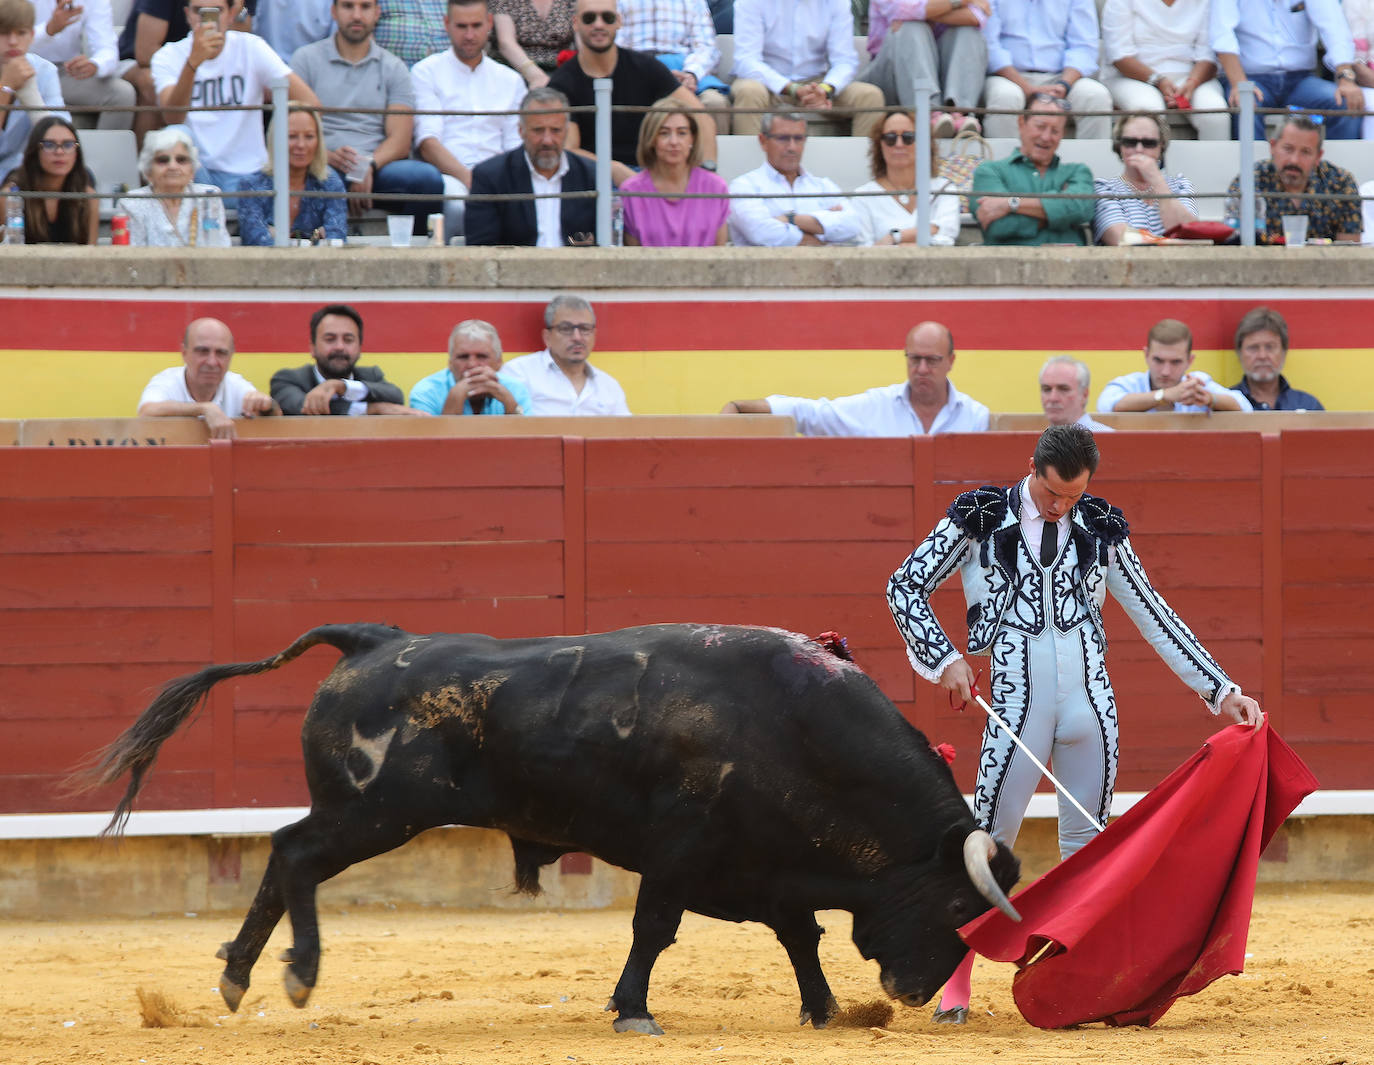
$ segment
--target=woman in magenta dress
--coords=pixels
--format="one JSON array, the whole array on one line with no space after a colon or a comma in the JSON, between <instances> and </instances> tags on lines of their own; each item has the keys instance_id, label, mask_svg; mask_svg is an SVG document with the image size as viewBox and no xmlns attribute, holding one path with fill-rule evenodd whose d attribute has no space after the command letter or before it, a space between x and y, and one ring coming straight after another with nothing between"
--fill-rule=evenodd
<instances>
[{"instance_id":1,"label":"woman in magenta dress","mask_svg":"<svg viewBox=\"0 0 1374 1065\"><path fill-rule=\"evenodd\" d=\"M637 157L642 170L619 186L623 195L625 244L662 247L711 246L727 244L728 186L714 173L702 168L698 122L711 120L668 97L657 102L641 124ZM666 196L634 196L634 192L670 194Z\"/></svg>"}]
</instances>

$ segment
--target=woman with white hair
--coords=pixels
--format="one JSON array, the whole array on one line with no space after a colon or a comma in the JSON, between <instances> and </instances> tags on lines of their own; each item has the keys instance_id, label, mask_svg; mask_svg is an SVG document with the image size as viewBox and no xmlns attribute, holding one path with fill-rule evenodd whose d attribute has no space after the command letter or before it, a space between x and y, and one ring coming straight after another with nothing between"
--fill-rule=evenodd
<instances>
[{"instance_id":1,"label":"woman with white hair","mask_svg":"<svg viewBox=\"0 0 1374 1065\"><path fill-rule=\"evenodd\" d=\"M288 169L290 236L294 238L345 240L347 232L347 209L343 180L328 164L325 140L317 111L293 102L287 116ZM269 196L240 196L238 210L239 231L242 244L266 246L275 243L272 225L273 198ZM274 183L270 158L268 166L242 184L241 192L272 192ZM268 130L268 142L273 143L275 116ZM301 193L338 193L330 197L300 195Z\"/></svg>"},{"instance_id":2,"label":"woman with white hair","mask_svg":"<svg viewBox=\"0 0 1374 1065\"><path fill-rule=\"evenodd\" d=\"M163 247L204 246L228 247L230 241L225 225L224 205L218 186L195 183L191 180L199 165L198 153L185 126L172 126L147 133L139 158L139 169L147 184L122 196L116 205L128 213L129 221L129 241L130 245Z\"/></svg>"}]
</instances>

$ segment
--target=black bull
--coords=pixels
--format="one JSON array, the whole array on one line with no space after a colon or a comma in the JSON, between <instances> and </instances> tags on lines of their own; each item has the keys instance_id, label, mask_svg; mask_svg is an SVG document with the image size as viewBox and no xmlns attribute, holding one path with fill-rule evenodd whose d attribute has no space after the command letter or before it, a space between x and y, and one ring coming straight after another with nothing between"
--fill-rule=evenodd
<instances>
[{"instance_id":1,"label":"black bull","mask_svg":"<svg viewBox=\"0 0 1374 1065\"><path fill-rule=\"evenodd\" d=\"M159 749L221 680L276 669L321 643L344 654L318 690L302 726L302 745L312 808L303 820L274 832L267 870L237 938L222 947L221 992L234 1010L249 986L250 972L283 912L289 912L294 935L284 976L288 995L300 1007L316 983L320 949L316 885L435 826L461 824L501 829L512 838L517 889L537 893L540 867L576 850L641 874L630 953L611 1000L617 1030L659 1031L646 1005L651 969L687 910L729 921L759 921L773 929L793 964L801 996L801 1022L823 1026L837 1009L818 959L817 909L843 909L853 914L853 940L864 958L877 959L886 993L909 1005L923 1004L945 982L966 951L955 930L993 902L1013 914L1004 893L1018 878L1017 859L977 828L946 764L863 672L805 637L773 629L690 625L650 626L594 635L506 640L477 635L414 635L375 624L316 627L273 658L211 667L170 682L135 723L100 755L91 786L131 776L106 832L120 832Z\"/></svg>"}]
</instances>

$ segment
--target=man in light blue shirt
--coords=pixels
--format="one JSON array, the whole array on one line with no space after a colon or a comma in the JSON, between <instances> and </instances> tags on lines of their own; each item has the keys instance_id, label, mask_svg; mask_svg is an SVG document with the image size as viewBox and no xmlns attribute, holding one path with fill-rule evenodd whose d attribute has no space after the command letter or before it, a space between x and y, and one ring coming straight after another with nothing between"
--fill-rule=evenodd
<instances>
[{"instance_id":1,"label":"man in light blue shirt","mask_svg":"<svg viewBox=\"0 0 1374 1065\"><path fill-rule=\"evenodd\" d=\"M49 111L71 121L65 110L58 71L52 63L28 51L35 37L35 10L31 3L7 5L0 13L0 180L18 165L32 126Z\"/></svg>"},{"instance_id":2,"label":"man in light blue shirt","mask_svg":"<svg viewBox=\"0 0 1374 1065\"><path fill-rule=\"evenodd\" d=\"M1259 88L1257 108L1335 109L1364 110L1363 95L1356 81L1353 37L1339 0L1307 0L1293 4L1271 0L1212 0L1210 11L1210 42L1222 71L1219 79L1232 107L1238 106L1238 84L1248 79ZM1360 139L1362 119L1359 115L1325 117L1328 137L1334 139ZM1324 64L1336 74L1336 84L1314 75L1318 39L1325 49ZM1264 119L1255 115L1255 138L1265 140ZM1239 117L1232 116L1233 136L1238 136Z\"/></svg>"},{"instance_id":3,"label":"man in light blue shirt","mask_svg":"<svg viewBox=\"0 0 1374 1065\"><path fill-rule=\"evenodd\" d=\"M794 417L799 434L809 436L894 437L987 431L991 414L985 405L958 391L947 377L956 357L951 332L941 323L929 321L918 324L907 335L905 349L909 376L905 382L873 388L859 394L835 398L810 399L776 394L763 399L729 401L722 409L722 414L772 414Z\"/></svg>"},{"instance_id":4,"label":"man in light blue shirt","mask_svg":"<svg viewBox=\"0 0 1374 1065\"><path fill-rule=\"evenodd\" d=\"M1181 413L1210 413L1214 411L1252 411L1252 405L1243 394L1220 385L1204 372L1190 370L1194 359L1191 330L1182 321L1165 318L1154 325L1149 332L1144 352L1147 370L1124 375L1114 379L1103 388L1097 403L1097 411L1118 413L1157 411Z\"/></svg>"},{"instance_id":5,"label":"man in light blue shirt","mask_svg":"<svg viewBox=\"0 0 1374 1065\"><path fill-rule=\"evenodd\" d=\"M409 406L431 414L519 415L529 413L530 395L525 386L514 376L500 372L503 361L499 336L494 326L484 320L470 319L459 323L450 334L448 367L419 381L410 392Z\"/></svg>"},{"instance_id":6,"label":"man in light blue shirt","mask_svg":"<svg viewBox=\"0 0 1374 1065\"><path fill-rule=\"evenodd\" d=\"M1063 0L1051 4L1037 0L997 0L984 28L988 51L988 77L984 87L986 108L1012 111L1023 108L1027 99L1039 90L1068 100L1071 110L1080 114L1074 119L1077 138L1109 138L1113 104L1108 89L1092 77L1098 70L1100 35L1095 0ZM987 137L1016 137L1016 115L987 115L983 123ZM1104 113L1096 116L1080 113L1093 111Z\"/></svg>"}]
</instances>

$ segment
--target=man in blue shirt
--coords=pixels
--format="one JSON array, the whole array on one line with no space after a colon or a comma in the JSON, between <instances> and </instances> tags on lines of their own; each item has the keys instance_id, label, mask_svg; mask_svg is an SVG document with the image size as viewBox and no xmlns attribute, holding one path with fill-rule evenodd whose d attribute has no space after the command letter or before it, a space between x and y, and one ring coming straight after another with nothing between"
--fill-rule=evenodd
<instances>
[{"instance_id":1,"label":"man in blue shirt","mask_svg":"<svg viewBox=\"0 0 1374 1065\"><path fill-rule=\"evenodd\" d=\"M991 110L1019 110L1038 91L1065 99L1076 114L1075 133L1078 138L1108 139L1113 105L1109 90L1093 78L1098 69L1100 35L1095 0L1062 0L1053 4L1040 0L997 0L983 30L988 45L988 76L985 86L985 106ZM987 115L983 123L987 137L1015 137L1015 115ZM1100 115L1082 114L1095 111Z\"/></svg>"},{"instance_id":2,"label":"man in blue shirt","mask_svg":"<svg viewBox=\"0 0 1374 1065\"><path fill-rule=\"evenodd\" d=\"M1285 319L1275 310L1261 305L1249 311L1241 320L1236 329L1234 347L1244 372L1242 380L1232 388L1246 396L1255 411L1272 411L1325 410L1323 404L1312 394L1293 388L1282 373L1289 347L1289 334Z\"/></svg>"},{"instance_id":3,"label":"man in blue shirt","mask_svg":"<svg viewBox=\"0 0 1374 1065\"><path fill-rule=\"evenodd\" d=\"M1358 112L1364 108L1362 91L1356 83L1353 37L1339 0L1304 0L1298 3L1276 3L1272 0L1212 0L1210 11L1210 42L1222 71L1220 80L1232 107L1238 106L1238 84L1246 79L1258 85L1257 108L1289 107L1318 110L1343 108ZM1328 136L1333 139L1360 139L1361 119L1360 115L1326 117ZM1314 75L1318 39L1325 49L1324 64L1336 74L1336 84ZM1263 117L1255 115L1255 138L1264 139ZM1239 118L1233 115L1233 136L1238 136Z\"/></svg>"},{"instance_id":4,"label":"man in blue shirt","mask_svg":"<svg viewBox=\"0 0 1374 1065\"><path fill-rule=\"evenodd\" d=\"M494 326L484 320L470 319L456 325L449 338L449 367L418 381L410 393L410 407L433 414L518 415L528 413L531 397L524 384L514 377L500 372L503 360L499 336Z\"/></svg>"}]
</instances>

